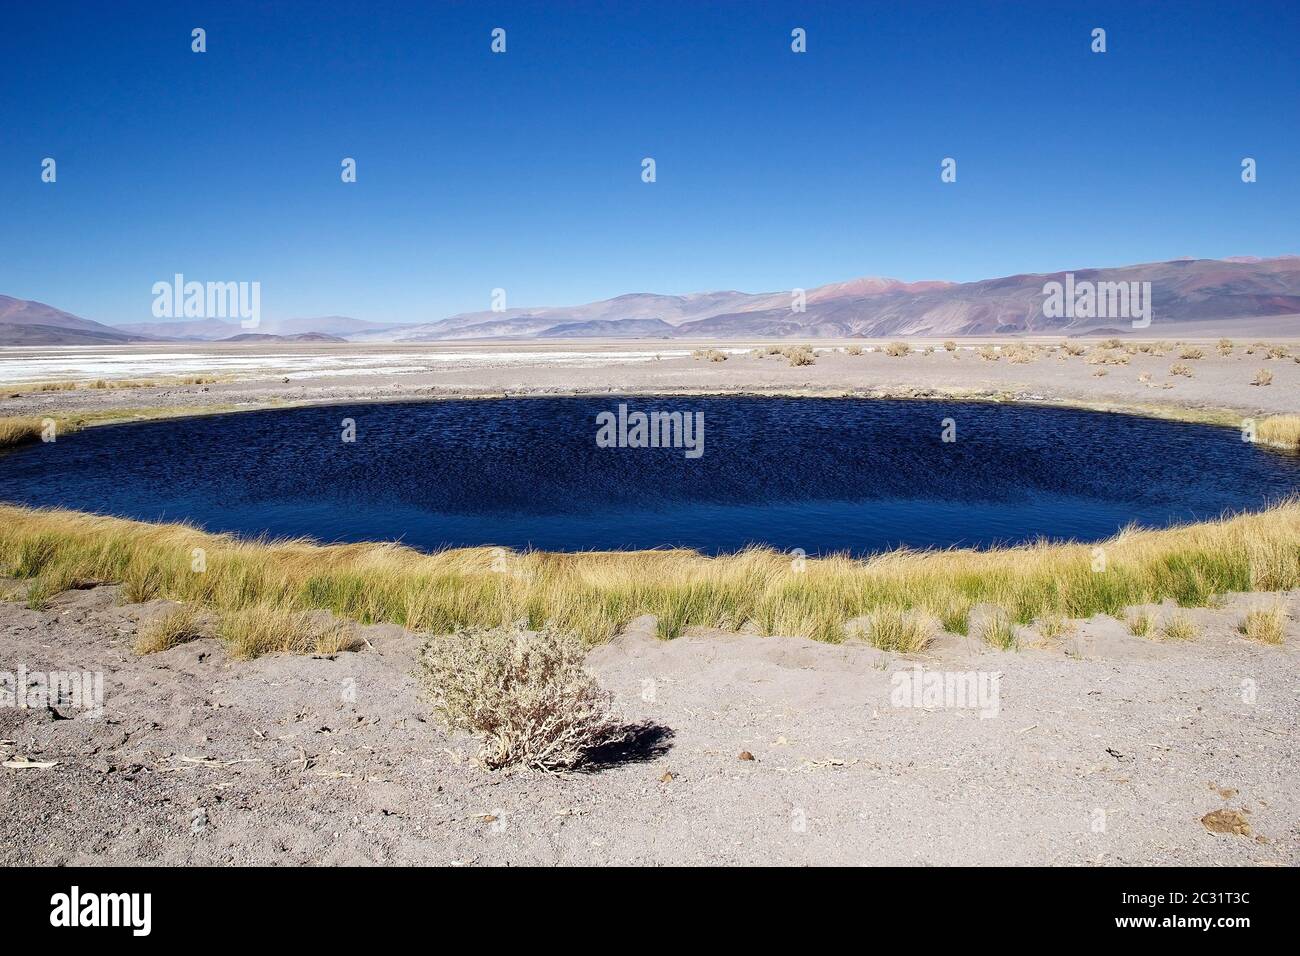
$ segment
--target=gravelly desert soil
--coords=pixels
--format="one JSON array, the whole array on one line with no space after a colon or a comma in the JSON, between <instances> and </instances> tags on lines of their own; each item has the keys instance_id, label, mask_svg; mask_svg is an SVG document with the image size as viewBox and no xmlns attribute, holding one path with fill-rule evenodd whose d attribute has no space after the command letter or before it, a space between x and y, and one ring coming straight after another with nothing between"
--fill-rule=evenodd
<instances>
[{"instance_id":1,"label":"gravelly desert soil","mask_svg":"<svg viewBox=\"0 0 1300 956\"><path fill-rule=\"evenodd\" d=\"M447 735L430 720L412 673L418 638L391 626L364 627L370 648L329 658L277 655L250 662L230 661L216 639L203 639L142 659L129 649L139 622L166 605L122 605L119 589L106 586L66 593L44 612L0 603L0 670L104 672L104 715L90 720L73 709L0 709L0 758L54 763L54 767L0 768L0 864L187 863L679 864L698 863L895 864L1300 864L1299 657L1294 619L1283 647L1251 644L1233 630L1243 611L1262 596L1235 596L1224 609L1187 611L1204 628L1196 641L1174 644L1135 638L1114 618L1079 622L1073 634L1041 647L1001 653L951 635L914 660L856 645L823 645L792 637L698 634L660 643L644 618L588 660L629 720L645 725L634 747L591 772L559 776L478 769L472 739ZM894 707L892 676L913 666L1000 675L997 716L981 719L978 709ZM1221 808L1240 812L1249 834L1211 833L1201 818Z\"/></svg>"},{"instance_id":2,"label":"gravelly desert soil","mask_svg":"<svg viewBox=\"0 0 1300 956\"><path fill-rule=\"evenodd\" d=\"M309 403L508 395L729 393L838 394L914 397L964 396L1125 406L1144 405L1234 409L1247 414L1300 411L1300 365L1291 359L1265 359L1261 349L1249 356L1241 343L1225 358L1210 343L1202 343L1203 359L1182 361L1176 348L1159 357L1138 352L1126 366L1087 364L1087 358L1045 354L1028 364L982 360L966 340L959 351L891 357L879 351L852 356L840 351L819 351L815 365L794 367L778 355L760 359L739 352L721 363L681 356L679 342L568 343L549 347L535 345L243 346L194 345L131 347L130 352L150 362L144 378L173 373L215 372L235 378L205 385L52 392L26 392L19 383L3 387L0 414L16 415L166 406L253 406L282 402ZM113 350L0 350L0 382L10 382L35 360L63 355L70 363L122 354ZM1261 368L1274 374L1271 386L1250 384ZM662 359L628 360L619 355L664 353ZM1169 373L1176 363L1190 367L1191 377ZM754 344L718 343L720 348L748 349ZM85 384L93 375L60 375ZM845 343L817 343L818 349L842 347ZM572 354L557 362L556 353Z\"/></svg>"}]
</instances>

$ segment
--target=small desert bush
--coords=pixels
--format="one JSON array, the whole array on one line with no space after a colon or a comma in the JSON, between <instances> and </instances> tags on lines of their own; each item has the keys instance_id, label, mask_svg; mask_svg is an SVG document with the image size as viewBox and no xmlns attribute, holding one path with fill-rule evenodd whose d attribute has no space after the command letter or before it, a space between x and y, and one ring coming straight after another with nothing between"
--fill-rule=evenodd
<instances>
[{"instance_id":1,"label":"small desert bush","mask_svg":"<svg viewBox=\"0 0 1300 956\"><path fill-rule=\"evenodd\" d=\"M1198 360L1203 358L1204 353L1201 349L1194 347L1186 347L1181 350L1179 354L1179 358L1186 360Z\"/></svg>"},{"instance_id":2,"label":"small desert bush","mask_svg":"<svg viewBox=\"0 0 1300 956\"><path fill-rule=\"evenodd\" d=\"M1166 621L1161 630L1162 637L1167 640L1183 641L1195 638L1200 630L1197 626L1187 615L1178 614Z\"/></svg>"},{"instance_id":3,"label":"small desert bush","mask_svg":"<svg viewBox=\"0 0 1300 956\"><path fill-rule=\"evenodd\" d=\"M1271 359L1283 359L1289 356L1289 349L1283 345L1268 346L1266 358Z\"/></svg>"},{"instance_id":4,"label":"small desert bush","mask_svg":"<svg viewBox=\"0 0 1300 956\"><path fill-rule=\"evenodd\" d=\"M1074 356L1080 356L1086 353L1086 347L1078 343L1066 340L1060 347L1065 351L1067 355Z\"/></svg>"},{"instance_id":5,"label":"small desert bush","mask_svg":"<svg viewBox=\"0 0 1300 956\"><path fill-rule=\"evenodd\" d=\"M1022 346L1013 346L1008 350L1007 355L1008 362L1012 364L1028 364L1034 359L1035 355L1034 351L1030 348Z\"/></svg>"},{"instance_id":6,"label":"small desert bush","mask_svg":"<svg viewBox=\"0 0 1300 956\"><path fill-rule=\"evenodd\" d=\"M201 637L200 618L197 608L191 605L184 605L160 615L140 626L134 645L135 654L143 655L160 652Z\"/></svg>"},{"instance_id":7,"label":"small desert bush","mask_svg":"<svg viewBox=\"0 0 1300 956\"><path fill-rule=\"evenodd\" d=\"M1149 637L1154 635L1157 624L1156 615L1150 611L1142 611L1140 612L1131 612L1127 619L1127 627L1130 634L1139 637Z\"/></svg>"},{"instance_id":8,"label":"small desert bush","mask_svg":"<svg viewBox=\"0 0 1300 956\"><path fill-rule=\"evenodd\" d=\"M1099 343L1099 347L1103 349L1120 349L1123 343L1118 338L1109 338Z\"/></svg>"},{"instance_id":9,"label":"small desert bush","mask_svg":"<svg viewBox=\"0 0 1300 956\"><path fill-rule=\"evenodd\" d=\"M1271 370L1265 369L1260 369L1257 372L1251 384L1257 386L1267 386L1272 384L1273 378L1273 374Z\"/></svg>"},{"instance_id":10,"label":"small desert bush","mask_svg":"<svg viewBox=\"0 0 1300 956\"><path fill-rule=\"evenodd\" d=\"M490 769L518 764L546 771L568 770L582 764L593 749L625 738L624 726L612 711L610 696L584 667L586 647L581 640L550 625L533 634L520 622L510 626L485 629L467 629L429 640L421 650L420 669L435 714L450 727L483 737L478 759Z\"/></svg>"},{"instance_id":11,"label":"small desert bush","mask_svg":"<svg viewBox=\"0 0 1300 956\"><path fill-rule=\"evenodd\" d=\"M892 605L875 610L868 617L860 636L877 649L905 653L920 652L931 641L938 626L937 620L930 614L915 610L906 610Z\"/></svg>"},{"instance_id":12,"label":"small desert bush","mask_svg":"<svg viewBox=\"0 0 1300 956\"><path fill-rule=\"evenodd\" d=\"M990 346L985 346L978 349L977 353L982 360L991 361L997 361L1000 357L1000 353L998 349Z\"/></svg>"},{"instance_id":13,"label":"small desert bush","mask_svg":"<svg viewBox=\"0 0 1300 956\"><path fill-rule=\"evenodd\" d=\"M692 352L692 358L696 360L705 359L712 362L719 362L726 361L728 357L727 354L716 349L698 349Z\"/></svg>"},{"instance_id":14,"label":"small desert bush","mask_svg":"<svg viewBox=\"0 0 1300 956\"><path fill-rule=\"evenodd\" d=\"M1221 351L1231 351L1234 346L1232 340L1225 338L1221 338L1217 344L1217 348Z\"/></svg>"},{"instance_id":15,"label":"small desert bush","mask_svg":"<svg viewBox=\"0 0 1300 956\"><path fill-rule=\"evenodd\" d=\"M1256 441L1277 447L1292 449L1300 448L1300 415L1276 415L1265 417L1256 424Z\"/></svg>"},{"instance_id":16,"label":"small desert bush","mask_svg":"<svg viewBox=\"0 0 1300 956\"><path fill-rule=\"evenodd\" d=\"M269 653L281 652L329 655L357 646L350 627L342 621L321 625L308 613L263 604L225 613L220 618L217 628L217 636L226 643L232 656L239 658L253 658Z\"/></svg>"},{"instance_id":17,"label":"small desert bush","mask_svg":"<svg viewBox=\"0 0 1300 956\"><path fill-rule=\"evenodd\" d=\"M1267 608L1258 608L1247 612L1239 626L1239 631L1250 640L1262 643L1276 645L1283 643L1287 617L1285 607L1279 602Z\"/></svg>"},{"instance_id":18,"label":"small desert bush","mask_svg":"<svg viewBox=\"0 0 1300 956\"><path fill-rule=\"evenodd\" d=\"M957 350L957 342L950 340L946 340L941 344L945 351L954 352Z\"/></svg>"},{"instance_id":19,"label":"small desert bush","mask_svg":"<svg viewBox=\"0 0 1300 956\"><path fill-rule=\"evenodd\" d=\"M851 345L845 348L846 354L853 356L859 356L863 354L863 348L858 345Z\"/></svg>"},{"instance_id":20,"label":"small desert bush","mask_svg":"<svg viewBox=\"0 0 1300 956\"><path fill-rule=\"evenodd\" d=\"M1170 367L1169 371L1170 375L1192 377L1192 369L1186 365L1176 363Z\"/></svg>"},{"instance_id":21,"label":"small desert bush","mask_svg":"<svg viewBox=\"0 0 1300 956\"><path fill-rule=\"evenodd\" d=\"M1094 365L1122 365L1127 366L1131 360L1131 354L1121 351L1101 351L1099 350L1092 353L1086 360L1087 364Z\"/></svg>"},{"instance_id":22,"label":"small desert bush","mask_svg":"<svg viewBox=\"0 0 1300 956\"><path fill-rule=\"evenodd\" d=\"M1073 624L1060 613L1050 612L1040 617L1036 622L1037 630L1042 637L1049 639L1054 639L1070 632L1073 628Z\"/></svg>"},{"instance_id":23,"label":"small desert bush","mask_svg":"<svg viewBox=\"0 0 1300 956\"><path fill-rule=\"evenodd\" d=\"M1018 645L1018 636L1015 622L1006 609L1000 607L988 608L979 624L978 635L985 643L1003 650L1014 650Z\"/></svg>"},{"instance_id":24,"label":"small desert bush","mask_svg":"<svg viewBox=\"0 0 1300 956\"><path fill-rule=\"evenodd\" d=\"M793 346L782 349L780 354L784 355L792 366L806 366L815 364L816 358L815 353L811 346L802 345L800 346Z\"/></svg>"},{"instance_id":25,"label":"small desert bush","mask_svg":"<svg viewBox=\"0 0 1300 956\"><path fill-rule=\"evenodd\" d=\"M903 357L911 353L912 349L906 342L891 342L886 345L884 349L885 354L891 357Z\"/></svg>"}]
</instances>

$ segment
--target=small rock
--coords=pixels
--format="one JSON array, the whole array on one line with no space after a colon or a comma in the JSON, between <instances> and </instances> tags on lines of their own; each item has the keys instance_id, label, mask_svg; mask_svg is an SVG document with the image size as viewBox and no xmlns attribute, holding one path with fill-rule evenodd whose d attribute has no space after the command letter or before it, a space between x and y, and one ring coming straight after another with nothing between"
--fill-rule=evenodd
<instances>
[{"instance_id":1,"label":"small rock","mask_svg":"<svg viewBox=\"0 0 1300 956\"><path fill-rule=\"evenodd\" d=\"M661 776L660 781L662 783L667 783L671 782L675 779L675 775L671 771L667 771Z\"/></svg>"},{"instance_id":2,"label":"small rock","mask_svg":"<svg viewBox=\"0 0 1300 956\"><path fill-rule=\"evenodd\" d=\"M1207 814L1201 818L1202 824L1212 832L1231 835L1250 836L1251 831L1250 825L1242 814L1235 810L1229 809L1220 809Z\"/></svg>"},{"instance_id":3,"label":"small rock","mask_svg":"<svg viewBox=\"0 0 1300 956\"><path fill-rule=\"evenodd\" d=\"M737 759L744 761L753 761L756 759L748 750L740 752Z\"/></svg>"}]
</instances>

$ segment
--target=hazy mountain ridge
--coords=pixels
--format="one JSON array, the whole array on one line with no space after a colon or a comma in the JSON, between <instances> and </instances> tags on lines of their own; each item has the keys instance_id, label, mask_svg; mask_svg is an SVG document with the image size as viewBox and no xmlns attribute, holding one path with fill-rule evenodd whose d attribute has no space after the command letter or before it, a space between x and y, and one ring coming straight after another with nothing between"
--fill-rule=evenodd
<instances>
[{"instance_id":1,"label":"hazy mountain ridge","mask_svg":"<svg viewBox=\"0 0 1300 956\"><path fill-rule=\"evenodd\" d=\"M210 319L104 325L40 303L0 296L0 345L105 344L150 341L286 341L427 342L505 338L663 338L948 336L1086 332L1091 329L1130 330L1128 319L1047 318L1043 310L1045 282L1065 282L1067 271L1009 276L965 283L938 281L905 282L878 276L854 279L805 290L803 311L792 309L792 290L752 294L729 290L676 295L633 293L579 305L465 313L430 323L393 325L340 316L263 321L256 329L246 330L235 320ZM1217 260L1184 259L1111 268L1073 269L1074 282L1150 282L1153 324L1218 321L1215 334L1230 332L1232 320L1300 314L1300 255L1271 258L1239 257Z\"/></svg>"},{"instance_id":2,"label":"hazy mountain ridge","mask_svg":"<svg viewBox=\"0 0 1300 956\"><path fill-rule=\"evenodd\" d=\"M667 337L672 338L905 336L910 335L949 336L1084 331L1092 328L1129 327L1127 319L1050 319L1043 314L1044 283L1065 281L1066 271L1052 273L1016 275L966 283L927 281L908 283L886 278L862 278L806 290L804 311L792 310L792 291L749 294L732 291L679 296L638 293L577 306L466 313L435 322L349 336L352 340L412 342L513 337ZM1247 257L1219 260L1177 260L1104 269L1090 268L1071 271L1077 282L1150 282L1154 322L1179 322L1300 314L1300 256L1266 259Z\"/></svg>"},{"instance_id":3,"label":"hazy mountain ridge","mask_svg":"<svg viewBox=\"0 0 1300 956\"><path fill-rule=\"evenodd\" d=\"M238 319L223 319L215 318L161 321L123 324L113 327L120 331L161 340L216 341L244 334L261 334L279 336L290 336L307 334L342 335L378 329L387 329L393 326L343 316L333 315L313 318L308 317L279 320L262 320L256 328L244 329Z\"/></svg>"}]
</instances>

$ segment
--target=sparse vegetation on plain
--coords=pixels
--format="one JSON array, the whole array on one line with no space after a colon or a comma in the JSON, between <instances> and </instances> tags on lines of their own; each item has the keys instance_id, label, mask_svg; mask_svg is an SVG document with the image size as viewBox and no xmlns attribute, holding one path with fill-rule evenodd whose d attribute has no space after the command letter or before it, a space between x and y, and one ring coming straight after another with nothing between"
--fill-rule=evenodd
<instances>
[{"instance_id":1,"label":"sparse vegetation on plain","mask_svg":"<svg viewBox=\"0 0 1300 956\"><path fill-rule=\"evenodd\" d=\"M790 366L807 366L815 364L816 356L812 347L807 345L801 345L780 349L779 353L788 359Z\"/></svg>"}]
</instances>

